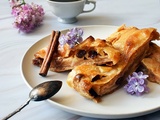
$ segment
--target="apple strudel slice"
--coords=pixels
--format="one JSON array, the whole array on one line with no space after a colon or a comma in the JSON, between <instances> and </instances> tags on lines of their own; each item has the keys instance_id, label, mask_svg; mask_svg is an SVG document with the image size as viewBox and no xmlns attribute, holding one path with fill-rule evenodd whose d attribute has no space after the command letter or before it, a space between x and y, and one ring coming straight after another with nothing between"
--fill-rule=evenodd
<instances>
[{"instance_id":1,"label":"apple strudel slice","mask_svg":"<svg viewBox=\"0 0 160 120\"><path fill-rule=\"evenodd\" d=\"M149 76L148 80L152 82L154 82L160 84L160 47L154 43L152 43L150 44L150 48L149 50L150 54L142 60L142 66L139 68L147 74L149 75Z\"/></svg>"},{"instance_id":2,"label":"apple strudel slice","mask_svg":"<svg viewBox=\"0 0 160 120\"><path fill-rule=\"evenodd\" d=\"M104 95L107 94L111 93L114 91L124 83L127 76L137 69L141 61L146 55L148 53L150 40L159 39L159 33L155 30L157 29L151 28L139 29L135 27L131 27L121 26L118 30L105 40L110 43L114 48L119 50L121 54L121 57L117 64L110 66L90 65L92 64L88 65L83 64L75 67L69 74L67 80L68 85L73 88L83 96L87 98L91 99L96 102L99 102L99 98Z\"/></svg>"},{"instance_id":3,"label":"apple strudel slice","mask_svg":"<svg viewBox=\"0 0 160 120\"><path fill-rule=\"evenodd\" d=\"M72 48L70 48L67 44L63 46L63 47L59 45L58 47L58 51L53 55L50 67L50 70L53 71L60 72L70 70L77 66L81 64L85 64L100 65L106 65L111 66L116 64L120 59L121 55L119 51L112 46L105 40L96 39L91 36L88 37L88 38L81 43ZM47 47L45 47L38 51L34 54L33 64L37 66L41 66L47 51Z\"/></svg>"}]
</instances>

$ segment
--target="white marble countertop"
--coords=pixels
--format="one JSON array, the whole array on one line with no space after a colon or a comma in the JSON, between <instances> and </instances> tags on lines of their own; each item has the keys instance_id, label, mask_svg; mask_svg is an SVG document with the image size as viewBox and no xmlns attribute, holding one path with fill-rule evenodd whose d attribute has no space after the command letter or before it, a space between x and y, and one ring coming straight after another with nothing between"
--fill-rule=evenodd
<instances>
[{"instance_id":1,"label":"white marble countertop","mask_svg":"<svg viewBox=\"0 0 160 120\"><path fill-rule=\"evenodd\" d=\"M148 27L155 27L160 32L160 0L97 0L97 7L93 12L85 14L78 15L78 22L73 24L64 24L57 22L56 18L51 12L45 0L38 0L37 4L42 5L45 11L45 18L43 24L37 29L31 33L27 34L18 33L18 30L14 28L12 24L14 20L11 14L11 9L7 0L0 0L0 39L1 37L0 44L0 77L0 120L9 113L16 109L18 107L24 102L25 102L28 97L30 90L25 83L21 75L20 66L21 61L24 54L29 48L32 45L37 41L51 33L52 30L60 30L77 26L94 25L114 25L119 26L122 24L126 24L127 26ZM95 118L90 118L69 113L53 107L48 102L45 101L41 102L32 102L25 108L19 113L12 117L11 120L98 120ZM160 120L160 111L157 111L148 115L136 117L137 118L128 118L124 120ZM36 2L33 0L26 0L27 3Z\"/></svg>"}]
</instances>

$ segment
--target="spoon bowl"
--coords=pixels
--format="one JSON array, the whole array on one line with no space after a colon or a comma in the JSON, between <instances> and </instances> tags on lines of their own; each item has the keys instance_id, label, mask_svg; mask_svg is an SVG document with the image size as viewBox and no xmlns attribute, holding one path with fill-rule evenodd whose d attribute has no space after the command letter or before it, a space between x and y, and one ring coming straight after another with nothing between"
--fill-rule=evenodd
<instances>
[{"instance_id":1,"label":"spoon bowl","mask_svg":"<svg viewBox=\"0 0 160 120\"><path fill-rule=\"evenodd\" d=\"M31 100L36 101L40 101L45 100L51 97L57 93L60 89L62 85L62 82L60 81L46 81L48 82L44 82L38 85L32 89L29 95L29 98L30 96Z\"/></svg>"}]
</instances>

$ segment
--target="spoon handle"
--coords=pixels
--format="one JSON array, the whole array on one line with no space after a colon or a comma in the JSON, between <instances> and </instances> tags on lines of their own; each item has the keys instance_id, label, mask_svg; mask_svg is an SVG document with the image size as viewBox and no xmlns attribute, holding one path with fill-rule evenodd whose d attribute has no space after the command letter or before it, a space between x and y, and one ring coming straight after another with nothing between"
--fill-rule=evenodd
<instances>
[{"instance_id":1,"label":"spoon handle","mask_svg":"<svg viewBox=\"0 0 160 120\"><path fill-rule=\"evenodd\" d=\"M14 115L19 112L26 106L28 105L31 100L32 99L28 99L26 102L14 111L6 116L7 117L5 117L1 120L7 120Z\"/></svg>"}]
</instances>

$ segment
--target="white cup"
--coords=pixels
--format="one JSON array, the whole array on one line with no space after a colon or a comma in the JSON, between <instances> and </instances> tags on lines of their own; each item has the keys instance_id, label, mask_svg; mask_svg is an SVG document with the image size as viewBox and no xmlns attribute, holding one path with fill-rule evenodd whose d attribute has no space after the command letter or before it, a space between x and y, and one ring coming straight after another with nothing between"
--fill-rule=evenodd
<instances>
[{"instance_id":1,"label":"white cup","mask_svg":"<svg viewBox=\"0 0 160 120\"><path fill-rule=\"evenodd\" d=\"M52 13L56 16L57 16L59 22L66 23L73 23L77 21L77 18L76 18L79 14L83 13L87 13L92 11L94 10L96 6L96 2L95 1L87 0L47 0L48 3L51 9ZM87 4L92 4L93 7L89 10L84 10L84 6Z\"/></svg>"}]
</instances>

